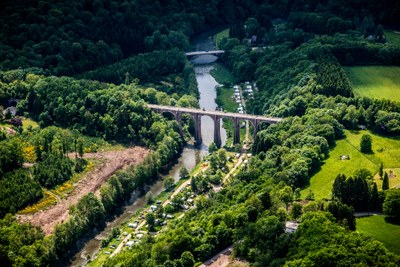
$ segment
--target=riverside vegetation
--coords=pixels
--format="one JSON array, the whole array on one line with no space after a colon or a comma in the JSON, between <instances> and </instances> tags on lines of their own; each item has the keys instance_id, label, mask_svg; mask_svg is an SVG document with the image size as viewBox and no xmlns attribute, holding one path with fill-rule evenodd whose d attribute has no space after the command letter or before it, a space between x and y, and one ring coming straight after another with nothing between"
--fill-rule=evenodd
<instances>
[{"instance_id":1,"label":"riverside vegetation","mask_svg":"<svg viewBox=\"0 0 400 267\"><path fill-rule=\"evenodd\" d=\"M106 219L129 197L132 191L157 178L159 171L166 168L183 147L184 141L180 136L178 124L148 109L146 103L197 107L193 69L182 53L190 48L189 37L214 25L230 24L229 37L225 33L218 37L218 46L226 51L220 60L240 82L255 81L259 90L246 106L248 113L284 117L281 122L261 130L254 141L252 158L222 190L199 199L195 208L155 237L147 236L137 245L105 261L104 266L195 266L233 244L234 257L245 259L252 266L400 266L399 250L355 231L357 224L353 211L382 210L391 222L399 222L399 189L386 187L380 191L374 180L375 173L384 180L385 173L380 171L380 162L369 167L358 164L361 169L353 173L342 173L333 167L329 171L334 178L331 197L316 202L312 190L301 197L301 190L313 184L310 177L317 177L323 163L327 165L335 150L362 125L372 133L372 154L364 154L367 159L382 161L384 171L388 167L384 157L379 157L373 142L379 138L395 140L400 133L400 103L394 99L375 99L356 92L343 66L400 65L400 46L385 36L384 27L398 27L399 2L353 1L326 0L321 3L299 0L286 2L230 1L215 0L210 2L176 1L74 1L57 2L35 1L1 1L0 20L4 26L0 31L0 104L4 109L11 104L9 100L18 99L17 116L1 112L0 157L1 220L0 261L7 266L44 266L57 265L63 257L67 257L77 241L86 233L105 224ZM152 150L143 163L114 174L102 188L99 197L91 193L82 198L76 206L70 208L68 220L57 226L53 234L45 236L40 228L18 223L13 214L43 197L43 188L53 188L84 169L85 162L78 157L71 160L64 155L68 152L80 154L88 145L88 136L97 138L95 142L111 141L144 145ZM285 232L285 221L290 219L302 222L296 232L291 234ZM20 115L37 121L40 127L23 129ZM193 130L190 121L184 127L186 137ZM35 163L33 167L21 168L25 162ZM368 232L365 224L359 232Z\"/></svg>"}]
</instances>

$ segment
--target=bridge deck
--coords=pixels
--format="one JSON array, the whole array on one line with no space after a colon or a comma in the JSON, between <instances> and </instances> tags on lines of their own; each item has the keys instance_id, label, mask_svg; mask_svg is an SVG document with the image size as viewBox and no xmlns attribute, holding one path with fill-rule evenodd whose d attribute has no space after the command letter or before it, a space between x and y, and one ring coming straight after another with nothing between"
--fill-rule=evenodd
<instances>
[{"instance_id":1,"label":"bridge deck","mask_svg":"<svg viewBox=\"0 0 400 267\"><path fill-rule=\"evenodd\" d=\"M273 117L269 117L256 115L242 114L229 112L213 111L204 110L192 108L177 107L171 106L164 106L160 105L148 104L147 106L152 109L156 109L159 110L176 112L179 111L184 113L197 114L212 116L216 116L230 118L236 118L246 120L253 120L269 122L276 123L282 120L282 118Z\"/></svg>"},{"instance_id":2,"label":"bridge deck","mask_svg":"<svg viewBox=\"0 0 400 267\"><path fill-rule=\"evenodd\" d=\"M189 52L185 53L186 56L190 56L205 55L211 55L222 54L226 52L223 50L211 50L209 51L197 51Z\"/></svg>"}]
</instances>

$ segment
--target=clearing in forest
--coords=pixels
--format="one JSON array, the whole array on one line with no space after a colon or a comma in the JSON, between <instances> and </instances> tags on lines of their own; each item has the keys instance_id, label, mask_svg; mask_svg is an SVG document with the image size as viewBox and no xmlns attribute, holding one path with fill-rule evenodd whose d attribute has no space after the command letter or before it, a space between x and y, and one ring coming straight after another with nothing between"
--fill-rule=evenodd
<instances>
[{"instance_id":1,"label":"clearing in forest","mask_svg":"<svg viewBox=\"0 0 400 267\"><path fill-rule=\"evenodd\" d=\"M68 207L77 203L79 199L91 192L98 194L101 185L104 183L117 171L124 168L141 163L149 152L148 150L142 147L132 147L124 150L100 152L96 153L88 153L84 154L84 158L92 158L100 160L102 163L91 171L83 178L80 180L70 195L63 199L59 199L55 205L33 214L21 215L17 216L20 222L31 222L33 225L40 226L46 235L51 234L54 230L56 225L64 221L68 218Z\"/></svg>"},{"instance_id":2,"label":"clearing in forest","mask_svg":"<svg viewBox=\"0 0 400 267\"><path fill-rule=\"evenodd\" d=\"M384 32L387 42L391 44L395 44L400 45L400 31L385 30Z\"/></svg>"},{"instance_id":3,"label":"clearing in forest","mask_svg":"<svg viewBox=\"0 0 400 267\"><path fill-rule=\"evenodd\" d=\"M355 95L368 97L372 98L383 99L387 99L395 101L400 101L400 67L394 66L356 66L354 67L345 67L348 76L352 84Z\"/></svg>"},{"instance_id":4,"label":"clearing in forest","mask_svg":"<svg viewBox=\"0 0 400 267\"><path fill-rule=\"evenodd\" d=\"M356 219L357 227L357 231L368 236L372 237L377 240L383 243L387 249L395 253L400 254L400 244L399 240L400 236L400 225L393 224L386 221L385 216L381 215L376 215L374 216L364 217Z\"/></svg>"},{"instance_id":5,"label":"clearing in forest","mask_svg":"<svg viewBox=\"0 0 400 267\"><path fill-rule=\"evenodd\" d=\"M330 198L332 186L336 176L340 173L344 174L348 177L353 175L356 170L362 168L368 169L373 175L377 173L380 163L383 163L385 171L393 170L397 175L397 168L400 168L400 138L384 137L373 133L369 131L364 130L362 131L345 131L346 138L336 142L336 146L330 151L330 157L326 159L319 172L313 175L310 180L310 186L304 189L301 194L303 198L307 195L310 189L314 192L315 199ZM359 146L362 135L368 133L372 138L372 154L364 154L359 151ZM389 179L390 187L395 187L398 176L394 178ZM378 189L380 189L381 182L376 175ZM347 155L349 159L341 159L341 155Z\"/></svg>"}]
</instances>

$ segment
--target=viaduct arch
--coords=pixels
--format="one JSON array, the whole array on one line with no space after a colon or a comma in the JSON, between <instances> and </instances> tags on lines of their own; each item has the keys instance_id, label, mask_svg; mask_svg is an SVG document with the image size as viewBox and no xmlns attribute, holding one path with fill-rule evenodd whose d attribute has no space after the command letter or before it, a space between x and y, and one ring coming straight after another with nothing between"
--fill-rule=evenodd
<instances>
[{"instance_id":1,"label":"viaduct arch","mask_svg":"<svg viewBox=\"0 0 400 267\"><path fill-rule=\"evenodd\" d=\"M234 144L240 143L240 121L245 120L249 121L254 126L253 140L257 133L259 124L265 122L270 124L274 124L282 120L281 118L261 116L226 112L201 110L201 109L188 108L148 104L147 106L154 111L160 113L170 113L174 116L178 123L182 135L182 115L187 114L193 117L195 124L195 136L194 136L196 143L202 143L201 130L201 120L202 116L209 116L213 120L214 124L214 142L218 147L221 146L220 125L221 119L226 118L232 119L234 126Z\"/></svg>"}]
</instances>

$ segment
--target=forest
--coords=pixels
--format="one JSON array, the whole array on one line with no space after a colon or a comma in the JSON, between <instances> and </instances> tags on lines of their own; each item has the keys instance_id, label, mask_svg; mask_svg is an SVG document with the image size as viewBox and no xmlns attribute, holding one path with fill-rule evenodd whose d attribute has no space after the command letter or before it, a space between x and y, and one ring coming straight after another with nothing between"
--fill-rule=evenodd
<instances>
[{"instance_id":1,"label":"forest","mask_svg":"<svg viewBox=\"0 0 400 267\"><path fill-rule=\"evenodd\" d=\"M130 197L131 193L160 178L160 173L167 170L181 152L187 139L180 137L178 123L150 110L145 103L198 108L198 97L194 69L182 52L191 50L191 38L202 31L222 25L229 29L229 36L222 39L217 46L226 51L219 61L241 82L254 81L259 89L245 109L251 114L281 117L283 121L265 127L259 131L252 145L252 158L218 194L210 189L213 184L219 184L226 165L226 156L221 149L210 154L210 173L192 178L191 190L200 196L196 201L196 206L157 235L144 237L139 245L123 251L105 261L104 266L198 266L225 248L232 246L232 256L255 266L400 266L400 257L374 238L358 233L354 212L376 211L385 215L387 220L399 224L400 190L390 187L383 165L373 173L361 166L351 176L331 170L335 175L330 198L317 200L311 191L303 198L299 192L308 186L313 175L318 172L338 142L346 138L346 131L357 131L361 126L382 137L395 139L400 136L400 102L390 99L371 98L355 94L344 66L400 66L400 45L388 41L386 29L399 30L400 5L398 1L345 1L339 0L247 1L191 1L187 0L165 1L102 1L75 0L71 1L5 0L0 3L0 105L0 262L6 266L59 266L68 261L78 241L95 228L101 228ZM88 163L82 156L94 144L103 142L143 146L152 150L142 163L117 172L101 187L99 196L90 192L69 208L69 219L57 225L53 234L46 236L40 228L18 221L18 212L36 203L45 197L47 191L56 188L85 170ZM285 232L285 223L288 219L301 223L295 234ZM365 137L367 143L361 145L360 152L371 153L371 138ZM38 128L22 126L27 117L37 122ZM184 128L184 138L194 132L190 121ZM382 188L373 180L376 174L383 182ZM6 110L15 105L16 115Z\"/></svg>"}]
</instances>

